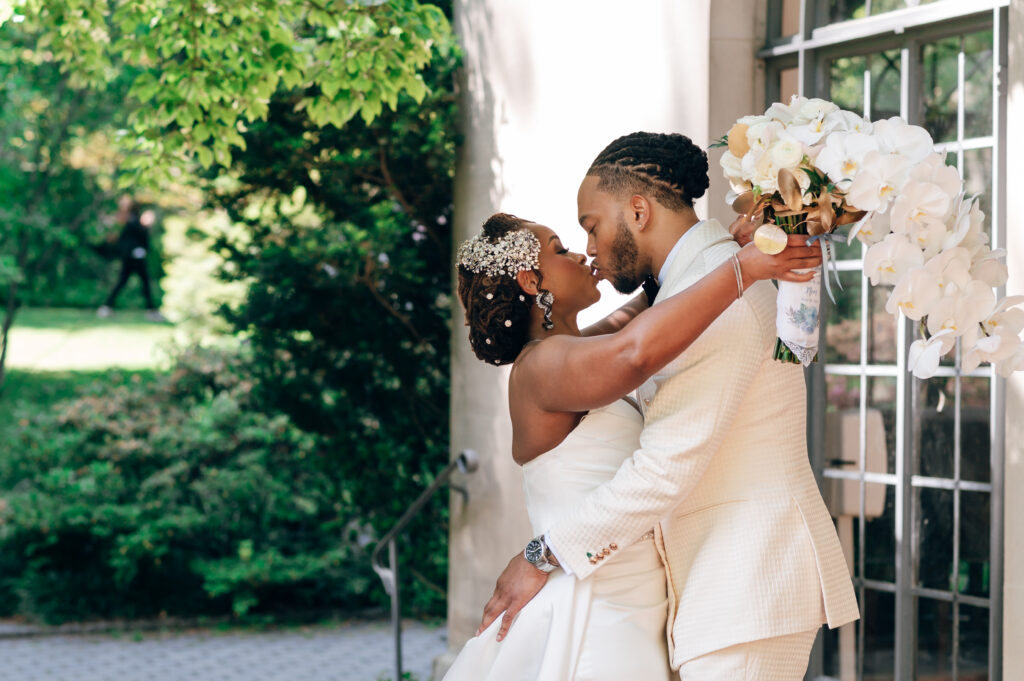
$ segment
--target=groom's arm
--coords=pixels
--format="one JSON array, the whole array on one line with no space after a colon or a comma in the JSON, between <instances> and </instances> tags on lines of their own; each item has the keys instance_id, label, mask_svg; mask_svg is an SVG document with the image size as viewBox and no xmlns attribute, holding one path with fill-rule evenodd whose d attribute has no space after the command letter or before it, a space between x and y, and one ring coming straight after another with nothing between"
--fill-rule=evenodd
<instances>
[{"instance_id":1,"label":"groom's arm","mask_svg":"<svg viewBox=\"0 0 1024 681\"><path fill-rule=\"evenodd\" d=\"M603 563L604 548L629 546L680 503L691 492L719 446L762 362L768 358L774 334L773 304L756 304L772 294L764 290L737 301L665 371L672 374L662 381L648 409L639 449L622 466L614 478L587 496L583 503L553 525L545 537L565 569L584 579ZM498 639L502 638L517 613L542 587L547 577L520 557L514 558L497 582L494 594L486 607L480 632L505 611Z\"/></svg>"},{"instance_id":2,"label":"groom's arm","mask_svg":"<svg viewBox=\"0 0 1024 681\"><path fill-rule=\"evenodd\" d=\"M771 327L755 307L754 296L766 294L762 291L738 301L683 354L662 381L648 408L638 451L623 464L613 479L587 496L585 501L549 528L546 539L566 568L583 579L601 566L612 545L621 547L630 545L679 505L694 489L726 435L762 363L768 359L772 344L765 331Z\"/></svg>"}]
</instances>

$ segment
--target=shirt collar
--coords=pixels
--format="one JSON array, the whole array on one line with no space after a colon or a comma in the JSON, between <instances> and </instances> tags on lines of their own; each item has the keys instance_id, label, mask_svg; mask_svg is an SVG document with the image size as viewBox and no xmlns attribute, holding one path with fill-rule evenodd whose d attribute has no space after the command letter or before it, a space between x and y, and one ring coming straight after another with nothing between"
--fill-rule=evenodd
<instances>
[{"instance_id":1,"label":"shirt collar","mask_svg":"<svg viewBox=\"0 0 1024 681\"><path fill-rule=\"evenodd\" d=\"M691 233L693 233L703 220L697 222L681 235L667 256L657 276L657 281L659 286L664 285L664 277L673 261L678 255L684 242Z\"/></svg>"}]
</instances>

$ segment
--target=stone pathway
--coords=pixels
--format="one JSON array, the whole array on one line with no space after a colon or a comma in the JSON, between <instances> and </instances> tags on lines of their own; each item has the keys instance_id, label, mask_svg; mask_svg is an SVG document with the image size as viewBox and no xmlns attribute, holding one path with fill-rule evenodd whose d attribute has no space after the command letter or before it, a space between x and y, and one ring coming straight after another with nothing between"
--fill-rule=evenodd
<instances>
[{"instance_id":1,"label":"stone pathway","mask_svg":"<svg viewBox=\"0 0 1024 681\"><path fill-rule=\"evenodd\" d=\"M95 635L65 635L0 639L0 681L376 681L393 677L393 641L388 621L344 623L336 626L264 632L127 633ZM433 660L448 649L445 626L432 626L412 621L403 624L403 668L419 681L430 681Z\"/></svg>"}]
</instances>

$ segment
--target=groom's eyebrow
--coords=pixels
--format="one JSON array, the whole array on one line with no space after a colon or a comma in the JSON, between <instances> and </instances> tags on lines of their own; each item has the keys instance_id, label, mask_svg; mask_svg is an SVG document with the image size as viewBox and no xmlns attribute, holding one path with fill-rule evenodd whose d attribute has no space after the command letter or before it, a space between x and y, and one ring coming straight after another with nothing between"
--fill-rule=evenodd
<instances>
[{"instance_id":1,"label":"groom's eyebrow","mask_svg":"<svg viewBox=\"0 0 1024 681\"><path fill-rule=\"evenodd\" d=\"M559 239L558 235L554 235L550 237L548 243L550 244L551 242Z\"/></svg>"},{"instance_id":2,"label":"groom's eyebrow","mask_svg":"<svg viewBox=\"0 0 1024 681\"><path fill-rule=\"evenodd\" d=\"M579 216L578 221L581 227L585 226L584 225L584 222L590 217L589 214L585 214L581 216Z\"/></svg>"}]
</instances>

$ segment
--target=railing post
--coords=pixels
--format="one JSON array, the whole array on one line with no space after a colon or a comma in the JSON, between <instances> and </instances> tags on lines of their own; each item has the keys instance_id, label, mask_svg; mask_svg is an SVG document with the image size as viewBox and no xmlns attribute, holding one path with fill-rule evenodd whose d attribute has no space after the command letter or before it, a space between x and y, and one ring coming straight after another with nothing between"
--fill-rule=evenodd
<instances>
[{"instance_id":1,"label":"railing post","mask_svg":"<svg viewBox=\"0 0 1024 681\"><path fill-rule=\"evenodd\" d=\"M402 681L401 620L401 605L399 589L399 572L396 540L398 535L415 516L437 490L448 481L452 473L456 468L465 473L474 472L479 466L479 457L474 450L464 450L443 469L434 481L406 510L400 519L383 538L379 540L371 555L371 565L381 580L391 600L392 629L395 645L395 657L394 662L395 676L394 681ZM385 544L387 545L389 565L386 569L378 559ZM468 501L468 490L453 486L464 498Z\"/></svg>"},{"instance_id":2,"label":"railing post","mask_svg":"<svg viewBox=\"0 0 1024 681\"><path fill-rule=\"evenodd\" d=\"M401 637L402 633L399 572L396 541L393 537L388 543L390 569L393 581L392 586L391 608L392 628L394 639L395 661L395 674L394 681L402 681L402 654Z\"/></svg>"}]
</instances>

